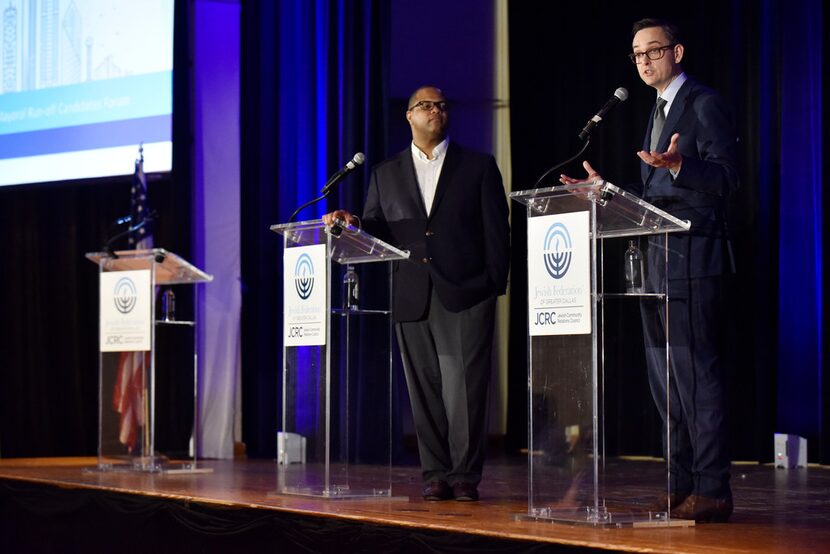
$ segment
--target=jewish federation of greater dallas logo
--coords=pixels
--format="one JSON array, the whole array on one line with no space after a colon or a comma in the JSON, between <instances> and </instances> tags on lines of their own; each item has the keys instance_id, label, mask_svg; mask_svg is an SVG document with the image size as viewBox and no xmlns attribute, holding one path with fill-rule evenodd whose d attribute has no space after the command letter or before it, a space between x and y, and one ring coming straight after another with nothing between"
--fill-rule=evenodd
<instances>
[{"instance_id":1,"label":"jewish federation of greater dallas logo","mask_svg":"<svg viewBox=\"0 0 830 554\"><path fill-rule=\"evenodd\" d=\"M567 228L564 224L558 222L551 225L546 234L543 246L543 257L545 267L549 275L555 279L561 279L568 272L572 258L572 240Z\"/></svg>"},{"instance_id":2,"label":"jewish federation of greater dallas logo","mask_svg":"<svg viewBox=\"0 0 830 554\"><path fill-rule=\"evenodd\" d=\"M297 260L294 273L295 287L298 295L301 299L305 300L309 298L313 289L314 281L314 268L311 257L304 252Z\"/></svg>"},{"instance_id":3,"label":"jewish federation of greater dallas logo","mask_svg":"<svg viewBox=\"0 0 830 554\"><path fill-rule=\"evenodd\" d=\"M114 290L113 299L117 310L123 314L127 314L133 310L137 301L137 294L135 285L131 278L123 277L117 281Z\"/></svg>"}]
</instances>

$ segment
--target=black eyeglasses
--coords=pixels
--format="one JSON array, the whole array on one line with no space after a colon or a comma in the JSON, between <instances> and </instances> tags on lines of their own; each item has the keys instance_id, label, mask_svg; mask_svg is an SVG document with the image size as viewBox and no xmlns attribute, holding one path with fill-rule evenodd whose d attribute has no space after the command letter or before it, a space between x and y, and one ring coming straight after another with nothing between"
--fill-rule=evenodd
<instances>
[{"instance_id":1,"label":"black eyeglasses","mask_svg":"<svg viewBox=\"0 0 830 554\"><path fill-rule=\"evenodd\" d=\"M647 56L649 60L655 61L663 57L666 49L674 48L676 44L669 45L653 48L644 52L628 54L629 59L635 64L641 64L646 56Z\"/></svg>"},{"instance_id":2,"label":"black eyeglasses","mask_svg":"<svg viewBox=\"0 0 830 554\"><path fill-rule=\"evenodd\" d=\"M407 111L411 111L417 109L430 112L434 107L438 108L440 112L446 112L449 106L447 101L420 101L413 105L414 106L409 107Z\"/></svg>"}]
</instances>

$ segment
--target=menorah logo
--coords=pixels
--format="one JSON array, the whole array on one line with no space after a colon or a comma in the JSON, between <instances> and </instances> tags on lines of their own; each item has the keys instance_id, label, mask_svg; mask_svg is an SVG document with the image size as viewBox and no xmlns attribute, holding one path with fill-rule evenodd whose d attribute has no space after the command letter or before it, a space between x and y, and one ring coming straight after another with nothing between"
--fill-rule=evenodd
<instances>
[{"instance_id":1,"label":"menorah logo","mask_svg":"<svg viewBox=\"0 0 830 554\"><path fill-rule=\"evenodd\" d=\"M313 289L314 281L314 268L311 257L307 254L302 254L298 259L295 266L295 272L294 277L296 290L299 297L304 300L309 298Z\"/></svg>"},{"instance_id":2,"label":"menorah logo","mask_svg":"<svg viewBox=\"0 0 830 554\"><path fill-rule=\"evenodd\" d=\"M546 269L549 275L555 279L561 279L567 272L570 266L572 255L572 241L569 232L564 224L557 222L552 225L548 230L544 240L543 249L543 257Z\"/></svg>"},{"instance_id":3,"label":"menorah logo","mask_svg":"<svg viewBox=\"0 0 830 554\"><path fill-rule=\"evenodd\" d=\"M117 310L123 314L127 314L132 311L137 301L137 294L134 282L129 277L123 277L118 280L114 288L114 302Z\"/></svg>"}]
</instances>

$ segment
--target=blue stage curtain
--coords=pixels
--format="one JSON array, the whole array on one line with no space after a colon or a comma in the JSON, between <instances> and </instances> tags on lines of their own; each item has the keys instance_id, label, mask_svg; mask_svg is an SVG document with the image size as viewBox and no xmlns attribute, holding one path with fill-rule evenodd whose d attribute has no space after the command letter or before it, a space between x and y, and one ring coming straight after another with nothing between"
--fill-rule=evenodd
<instances>
[{"instance_id":1,"label":"blue stage curtain","mask_svg":"<svg viewBox=\"0 0 830 554\"><path fill-rule=\"evenodd\" d=\"M370 167L384 158L385 101L383 79L386 55L383 11L385 3L366 0L320 0L305 2L289 0L272 2L248 2L243 4L242 61L242 242L243 310L242 321L243 351L243 431L250 455L273 456L276 451L276 431L280 425L281 343L282 315L282 248L279 236L267 230L271 224L286 222L296 207L317 196L326 179L361 150L367 158L364 168L353 173L325 203L318 203L302 211L296 220L313 219L339 206L360 212Z\"/></svg>"},{"instance_id":2,"label":"blue stage curtain","mask_svg":"<svg viewBox=\"0 0 830 554\"><path fill-rule=\"evenodd\" d=\"M765 11L768 18L777 13L776 22L766 20L767 25L780 25L780 51L764 51L767 71L780 71L780 174L777 179L767 179L780 187L778 211L779 224L777 245L769 244L770 249L778 248L778 352L777 431L802 435L809 440L811 461L817 459L821 433L822 395L822 324L823 294L822 287L823 225L822 202L822 80L826 70L822 64L822 2L818 0L800 0L784 3L777 0L767 0L767 4L780 4Z\"/></svg>"}]
</instances>

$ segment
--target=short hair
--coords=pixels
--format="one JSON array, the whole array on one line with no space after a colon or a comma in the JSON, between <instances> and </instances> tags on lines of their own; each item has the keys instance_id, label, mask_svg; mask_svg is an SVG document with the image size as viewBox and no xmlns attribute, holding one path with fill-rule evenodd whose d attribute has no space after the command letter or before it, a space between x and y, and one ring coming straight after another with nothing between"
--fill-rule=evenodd
<instances>
[{"instance_id":1,"label":"short hair","mask_svg":"<svg viewBox=\"0 0 830 554\"><path fill-rule=\"evenodd\" d=\"M428 88L432 88L438 90L441 95L444 96L444 94L440 87L432 85L422 85L415 89L410 96L407 102L407 110L409 110L413 103L417 94L422 90Z\"/></svg>"},{"instance_id":2,"label":"short hair","mask_svg":"<svg viewBox=\"0 0 830 554\"><path fill-rule=\"evenodd\" d=\"M640 31L647 28L656 27L660 27L670 42L674 44L682 43L682 38L680 28L675 24L666 20L657 18L645 18L635 22L632 27L632 38Z\"/></svg>"}]
</instances>

